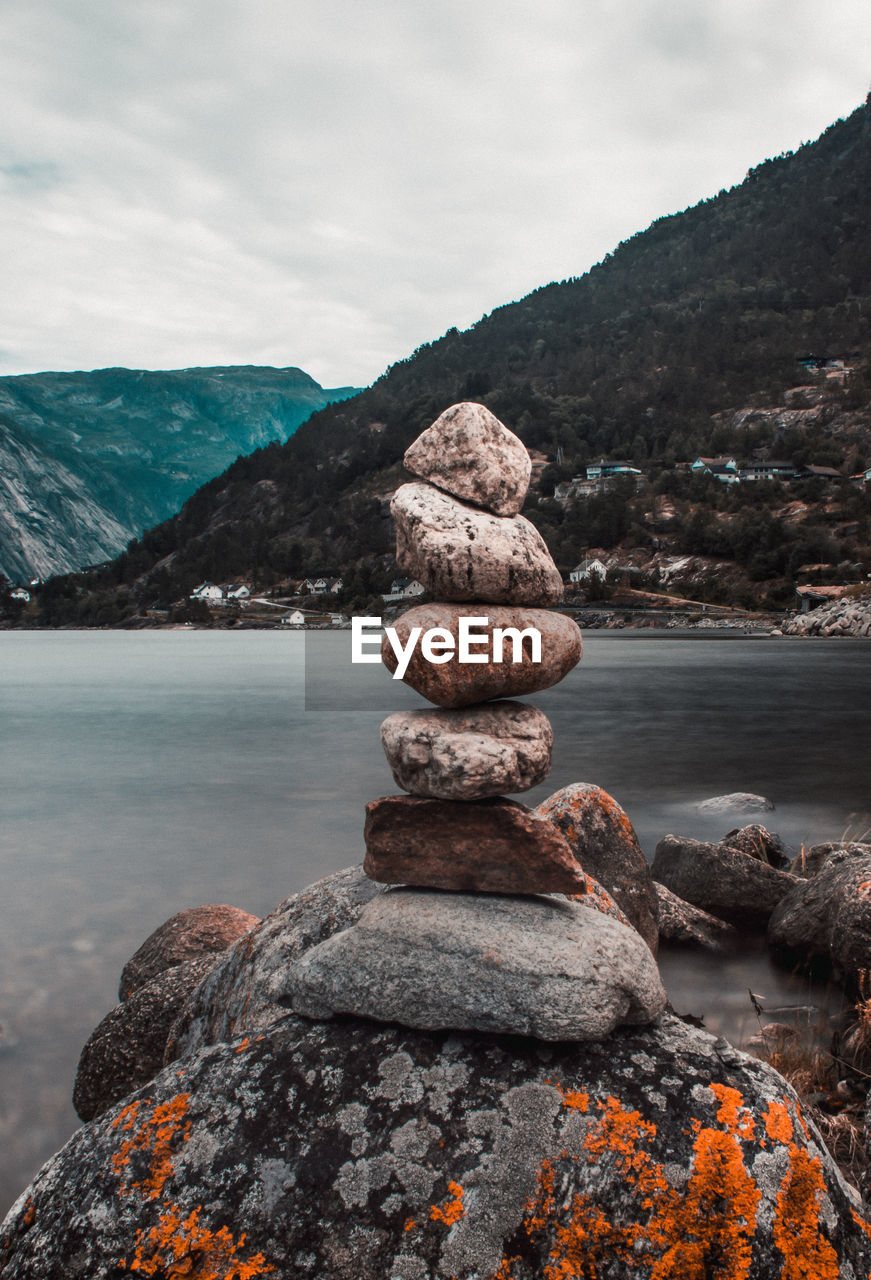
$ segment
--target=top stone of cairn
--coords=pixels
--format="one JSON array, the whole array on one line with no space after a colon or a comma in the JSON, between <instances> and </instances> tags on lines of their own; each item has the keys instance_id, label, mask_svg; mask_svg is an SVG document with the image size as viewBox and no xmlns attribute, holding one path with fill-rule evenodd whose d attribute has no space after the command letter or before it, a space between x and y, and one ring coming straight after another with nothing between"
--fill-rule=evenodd
<instances>
[{"instance_id":1,"label":"top stone of cairn","mask_svg":"<svg viewBox=\"0 0 871 1280\"><path fill-rule=\"evenodd\" d=\"M462 402L447 409L409 447L404 456L405 466L413 473L455 497L481 507L499 516L513 516L520 511L529 485L531 464L527 450L519 438L507 428L484 406L470 402Z\"/></svg>"}]
</instances>

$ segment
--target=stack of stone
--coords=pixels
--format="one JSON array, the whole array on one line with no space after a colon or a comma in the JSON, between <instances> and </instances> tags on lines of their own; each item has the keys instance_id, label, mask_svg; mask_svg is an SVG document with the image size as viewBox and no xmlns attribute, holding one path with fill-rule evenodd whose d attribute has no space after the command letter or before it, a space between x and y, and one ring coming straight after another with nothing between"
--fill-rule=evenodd
<instances>
[{"instance_id":1,"label":"stack of stone","mask_svg":"<svg viewBox=\"0 0 871 1280\"><path fill-rule=\"evenodd\" d=\"M382 741L398 785L411 794L384 797L367 805L365 872L376 882L404 886L381 893L365 906L356 923L305 953L295 969L292 985L294 1010L313 1018L347 1012L421 1028L451 1027L531 1034L547 1040L598 1038L619 1023L646 1023L660 1013L666 1000L650 950L632 929L583 905L586 878L562 832L546 818L505 796L539 784L550 771L553 734L546 716L528 704L503 699L556 685L581 658L580 631L571 619L547 609L562 597L561 577L537 529L520 515L532 468L523 443L481 405L462 403L446 411L407 449L405 466L421 480L402 485L391 503L397 531L397 562L440 601L411 609L395 623L404 647L415 628L434 633L428 656L418 644L402 679L440 709L393 714L382 724ZM473 646L476 661L460 661L460 618L475 619L472 630L488 639ZM508 630L500 658L492 643L497 629ZM394 671L397 659L385 639L383 660ZM541 634L540 661L534 653L530 628Z\"/></svg>"}]
</instances>

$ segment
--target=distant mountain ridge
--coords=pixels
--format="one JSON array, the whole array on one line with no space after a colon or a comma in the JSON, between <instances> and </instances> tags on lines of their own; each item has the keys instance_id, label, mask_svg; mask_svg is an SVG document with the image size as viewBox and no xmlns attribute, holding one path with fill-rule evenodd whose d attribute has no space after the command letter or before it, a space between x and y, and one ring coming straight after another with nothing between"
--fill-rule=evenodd
<instances>
[{"instance_id":1,"label":"distant mountain ridge","mask_svg":"<svg viewBox=\"0 0 871 1280\"><path fill-rule=\"evenodd\" d=\"M312 413L331 402L355 394L356 388L325 389L300 369L238 366L157 371L112 368L86 372L52 372L0 377L0 572L15 582L71 571L113 558L142 531L174 514L189 496L238 457L274 441L285 442Z\"/></svg>"}]
</instances>

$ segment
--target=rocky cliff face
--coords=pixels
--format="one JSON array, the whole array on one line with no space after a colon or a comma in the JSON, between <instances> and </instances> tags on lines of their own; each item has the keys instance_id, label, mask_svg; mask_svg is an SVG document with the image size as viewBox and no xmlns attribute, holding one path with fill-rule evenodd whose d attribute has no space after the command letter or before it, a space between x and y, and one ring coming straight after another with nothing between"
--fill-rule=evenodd
<instances>
[{"instance_id":1,"label":"rocky cliff face","mask_svg":"<svg viewBox=\"0 0 871 1280\"><path fill-rule=\"evenodd\" d=\"M131 538L174 513L191 493L237 458L273 441L285 442L307 417L330 402L353 394L353 388L326 390L298 368L232 367L156 372L116 369L70 373L48 373L0 378L0 571L16 582L73 570L116 556Z\"/></svg>"}]
</instances>

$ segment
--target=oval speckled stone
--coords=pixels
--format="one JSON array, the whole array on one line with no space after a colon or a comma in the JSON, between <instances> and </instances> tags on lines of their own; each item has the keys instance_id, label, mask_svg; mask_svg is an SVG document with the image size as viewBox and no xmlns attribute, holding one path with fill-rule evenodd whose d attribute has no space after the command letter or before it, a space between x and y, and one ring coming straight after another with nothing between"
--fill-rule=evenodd
<instances>
[{"instance_id":1,"label":"oval speckled stone","mask_svg":"<svg viewBox=\"0 0 871 1280\"><path fill-rule=\"evenodd\" d=\"M484 406L476 403L462 402L446 410L412 444L405 453L404 464L411 472L461 500L483 507L499 516L513 516L521 510L531 475L531 460L523 442Z\"/></svg>"},{"instance_id":2,"label":"oval speckled stone","mask_svg":"<svg viewBox=\"0 0 871 1280\"><path fill-rule=\"evenodd\" d=\"M402 484L390 504L396 527L396 557L399 567L423 584L432 594L443 599L458 601L476 600L543 607L561 601L564 591L561 576L538 529L522 516L501 517L467 505L425 482Z\"/></svg>"},{"instance_id":3,"label":"oval speckled stone","mask_svg":"<svg viewBox=\"0 0 871 1280\"><path fill-rule=\"evenodd\" d=\"M528 790L546 778L550 770L553 733L549 720L541 711L527 704L503 701L459 709L426 710L394 713L381 724L381 740L397 784L411 794L450 800L473 800Z\"/></svg>"},{"instance_id":4,"label":"oval speckled stone","mask_svg":"<svg viewBox=\"0 0 871 1280\"><path fill-rule=\"evenodd\" d=\"M393 625L402 646L406 648L413 628L420 627L425 632L434 628L444 628L454 638L454 653L448 662L432 663L424 657L419 642L414 650L403 678L404 682L432 703L447 708L461 707L498 698L511 698L541 691L559 683L582 657L581 631L572 618L549 610L502 606L478 602L463 605L440 602L416 606L401 615ZM461 617L487 617L487 624L475 626L474 631L488 635L487 644L475 648L476 653L490 655L484 663L466 663L459 660L458 637ZM493 658L493 632L498 629L515 629L521 634L532 627L541 635L541 662L534 662L532 648L528 639L515 646L511 639L506 640L500 661ZM386 634L382 643L382 661L392 673L396 670L398 660Z\"/></svg>"}]
</instances>

